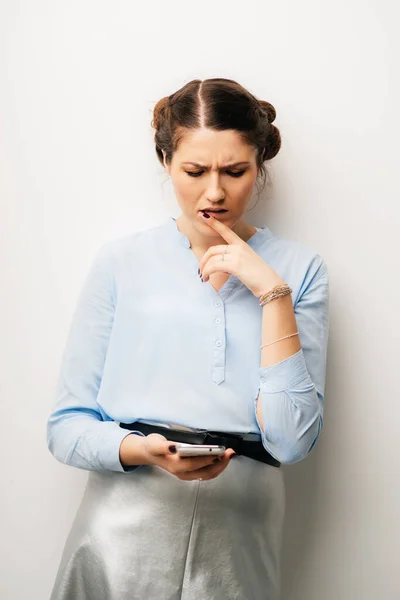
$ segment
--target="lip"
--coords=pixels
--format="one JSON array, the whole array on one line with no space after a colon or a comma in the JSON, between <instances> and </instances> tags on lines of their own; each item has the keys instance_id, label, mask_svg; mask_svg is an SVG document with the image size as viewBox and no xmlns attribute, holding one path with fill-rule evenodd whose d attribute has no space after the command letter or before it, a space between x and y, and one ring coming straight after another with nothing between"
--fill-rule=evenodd
<instances>
[{"instance_id":1,"label":"lip","mask_svg":"<svg viewBox=\"0 0 400 600\"><path fill-rule=\"evenodd\" d=\"M221 211L216 211L205 209L201 210L198 210L199 214L201 214L204 212L206 212L216 218L219 218L227 214L228 214L229 211L226 208L224 211L220 212Z\"/></svg>"}]
</instances>

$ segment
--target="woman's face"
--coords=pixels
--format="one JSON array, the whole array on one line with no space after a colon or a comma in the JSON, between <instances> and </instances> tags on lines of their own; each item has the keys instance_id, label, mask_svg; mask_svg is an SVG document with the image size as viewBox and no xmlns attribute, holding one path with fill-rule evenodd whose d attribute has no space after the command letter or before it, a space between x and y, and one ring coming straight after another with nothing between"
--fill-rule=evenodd
<instances>
[{"instance_id":1,"label":"woman's face","mask_svg":"<svg viewBox=\"0 0 400 600\"><path fill-rule=\"evenodd\" d=\"M170 164L163 163L171 177L177 199L185 219L203 235L215 235L203 219L199 218L199 211L207 211L231 228L241 219L249 203L258 172L256 160L256 149L245 142L235 130L216 131L204 128L199 128L187 132L181 140Z\"/></svg>"}]
</instances>

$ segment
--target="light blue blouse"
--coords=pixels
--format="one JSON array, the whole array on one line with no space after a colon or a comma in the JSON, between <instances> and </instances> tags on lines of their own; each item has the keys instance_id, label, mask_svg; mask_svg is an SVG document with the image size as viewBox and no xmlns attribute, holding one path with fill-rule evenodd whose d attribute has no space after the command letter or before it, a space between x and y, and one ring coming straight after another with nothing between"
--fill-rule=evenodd
<instances>
[{"instance_id":1,"label":"light blue blouse","mask_svg":"<svg viewBox=\"0 0 400 600\"><path fill-rule=\"evenodd\" d=\"M260 351L262 327L262 310L257 299L236 276L231 276L217 293L209 282L202 283L197 271L199 264L188 239L178 228L175 219L171 217L158 226L127 235L106 243L97 252L80 293L63 356L55 397L55 404L47 422L47 440L49 449L59 461L82 469L128 471L136 467L123 469L119 459L120 442L130 432L119 427L119 422L142 420L176 424L217 431L258 433L265 448L282 463L294 463L306 457L317 440L322 427L328 334L328 272L323 258L304 244L276 236L267 226L258 230L247 242L292 288L292 298L302 349L287 359L267 367L260 367ZM264 424L263 432L256 416L256 400L260 391Z\"/></svg>"}]
</instances>

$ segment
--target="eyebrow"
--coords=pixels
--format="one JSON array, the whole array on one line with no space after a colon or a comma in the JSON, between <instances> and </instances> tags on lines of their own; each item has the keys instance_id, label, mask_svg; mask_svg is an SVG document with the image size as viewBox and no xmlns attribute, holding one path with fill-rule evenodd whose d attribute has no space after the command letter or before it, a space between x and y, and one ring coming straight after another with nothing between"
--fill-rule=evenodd
<instances>
[{"instance_id":1,"label":"eyebrow","mask_svg":"<svg viewBox=\"0 0 400 600\"><path fill-rule=\"evenodd\" d=\"M242 165L248 165L251 163L248 161L240 161L242 162L232 163L221 167L221 169L225 169L235 167ZM204 169L208 169L210 167L194 162L183 162L182 165L191 165L200 168Z\"/></svg>"}]
</instances>

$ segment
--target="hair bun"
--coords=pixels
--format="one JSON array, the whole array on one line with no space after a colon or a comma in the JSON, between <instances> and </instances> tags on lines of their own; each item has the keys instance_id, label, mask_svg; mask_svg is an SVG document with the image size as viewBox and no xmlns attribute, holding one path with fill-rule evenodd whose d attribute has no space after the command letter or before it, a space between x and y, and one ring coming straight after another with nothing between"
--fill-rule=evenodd
<instances>
[{"instance_id":1,"label":"hair bun","mask_svg":"<svg viewBox=\"0 0 400 600\"><path fill-rule=\"evenodd\" d=\"M153 119L151 124L154 129L159 130L160 128L167 118L167 113L169 101L169 97L165 95L165 97L159 100L156 104L153 110Z\"/></svg>"},{"instance_id":2,"label":"hair bun","mask_svg":"<svg viewBox=\"0 0 400 600\"><path fill-rule=\"evenodd\" d=\"M275 120L276 116L276 111L273 105L266 101L260 100L259 99L259 104L262 111L267 117L268 122L271 123Z\"/></svg>"}]
</instances>

